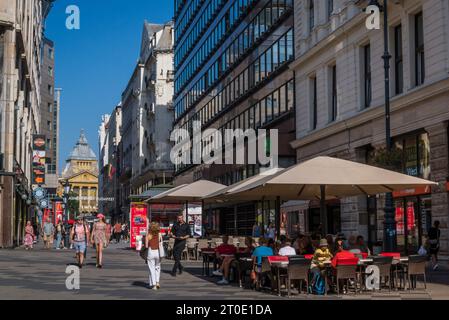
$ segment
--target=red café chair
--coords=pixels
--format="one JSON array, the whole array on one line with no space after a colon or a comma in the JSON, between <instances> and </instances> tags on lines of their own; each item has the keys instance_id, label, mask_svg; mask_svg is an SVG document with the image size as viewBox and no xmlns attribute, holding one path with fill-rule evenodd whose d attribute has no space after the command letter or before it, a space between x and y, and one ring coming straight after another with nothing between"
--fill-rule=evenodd
<instances>
[{"instance_id":1,"label":"red caf\u00e9 chair","mask_svg":"<svg viewBox=\"0 0 449 320\"><path fill-rule=\"evenodd\" d=\"M340 293L340 280L345 280L348 290L349 292L349 280L354 280L354 288L355 294L357 294L359 278L358 271L358 266L359 258L355 257L353 258L346 258L338 259L336 264L335 273L337 289L337 295L341 294Z\"/></svg>"},{"instance_id":2,"label":"red caf\u00e9 chair","mask_svg":"<svg viewBox=\"0 0 449 320\"><path fill-rule=\"evenodd\" d=\"M303 256L305 257L303 258L310 260L312 260L314 255L312 254L308 254Z\"/></svg>"}]
</instances>

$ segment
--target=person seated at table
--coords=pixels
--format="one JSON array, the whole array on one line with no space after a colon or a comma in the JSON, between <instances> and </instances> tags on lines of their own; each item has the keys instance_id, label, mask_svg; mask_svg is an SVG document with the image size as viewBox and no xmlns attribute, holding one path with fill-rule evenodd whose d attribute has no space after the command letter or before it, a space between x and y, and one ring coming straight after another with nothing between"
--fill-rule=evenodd
<instances>
[{"instance_id":1,"label":"person seated at table","mask_svg":"<svg viewBox=\"0 0 449 320\"><path fill-rule=\"evenodd\" d=\"M268 242L266 238L261 238L259 241L259 245L253 252L252 256L255 269L256 272L259 273L261 272L262 264L262 258L265 257L273 256L274 254L273 250L272 248L268 246Z\"/></svg>"},{"instance_id":2,"label":"person seated at table","mask_svg":"<svg viewBox=\"0 0 449 320\"><path fill-rule=\"evenodd\" d=\"M354 258L356 257L354 253L351 252L344 249L343 245L339 244L336 248L336 251L332 260L332 265L334 269L336 268L338 261L338 260L343 259Z\"/></svg>"},{"instance_id":3,"label":"person seated at table","mask_svg":"<svg viewBox=\"0 0 449 320\"><path fill-rule=\"evenodd\" d=\"M368 253L366 254L371 255L371 253L369 249L364 240L364 237L360 235L359 235L356 240L355 249L359 249L362 253Z\"/></svg>"},{"instance_id":4,"label":"person seated at table","mask_svg":"<svg viewBox=\"0 0 449 320\"><path fill-rule=\"evenodd\" d=\"M252 254L252 256L256 266L258 267L258 271L259 271L262 264L262 258L265 257L273 256L274 254L273 250L272 248L268 246L268 242L265 238L261 238L259 242L259 247L255 248Z\"/></svg>"},{"instance_id":5,"label":"person seated at table","mask_svg":"<svg viewBox=\"0 0 449 320\"><path fill-rule=\"evenodd\" d=\"M334 244L333 252L338 252L338 248L341 247L345 250L347 249L347 247L345 243L346 239L343 234L338 234Z\"/></svg>"},{"instance_id":6,"label":"person seated at table","mask_svg":"<svg viewBox=\"0 0 449 320\"><path fill-rule=\"evenodd\" d=\"M291 242L287 239L287 237L283 235L280 239L281 243L281 247L278 253L281 256L295 256L296 254L296 250L291 246Z\"/></svg>"},{"instance_id":7,"label":"person seated at table","mask_svg":"<svg viewBox=\"0 0 449 320\"><path fill-rule=\"evenodd\" d=\"M252 254L256 247L255 244L255 240L251 237L246 237L245 240L245 250L240 253L247 254Z\"/></svg>"},{"instance_id":8,"label":"person seated at table","mask_svg":"<svg viewBox=\"0 0 449 320\"><path fill-rule=\"evenodd\" d=\"M333 257L328 247L328 243L326 239L321 239L319 243L319 248L317 248L312 259L311 267L311 273L313 277L311 285L313 287L318 279L322 276L327 276L322 272L326 270L325 269L326 263L329 263Z\"/></svg>"},{"instance_id":9,"label":"person seated at table","mask_svg":"<svg viewBox=\"0 0 449 320\"><path fill-rule=\"evenodd\" d=\"M294 243L293 247L294 247L298 255L302 255L313 254L314 250L311 242L310 237L306 237L306 236L301 234L296 240Z\"/></svg>"},{"instance_id":10,"label":"person seated at table","mask_svg":"<svg viewBox=\"0 0 449 320\"><path fill-rule=\"evenodd\" d=\"M230 266L231 262L235 259L235 255L238 249L233 245L229 245L229 238L227 235L222 237L223 243L215 249L216 253L216 257L218 261L222 261L219 269L213 272L213 275L218 276L223 276L222 280L217 283L221 285L225 285L229 284L228 278L229 276Z\"/></svg>"}]
</instances>

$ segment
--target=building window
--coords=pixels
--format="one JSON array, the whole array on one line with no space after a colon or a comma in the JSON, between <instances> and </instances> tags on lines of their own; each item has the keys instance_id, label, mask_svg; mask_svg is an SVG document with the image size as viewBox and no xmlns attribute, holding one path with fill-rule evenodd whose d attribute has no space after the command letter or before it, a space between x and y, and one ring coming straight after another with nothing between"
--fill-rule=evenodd
<instances>
[{"instance_id":1,"label":"building window","mask_svg":"<svg viewBox=\"0 0 449 320\"><path fill-rule=\"evenodd\" d=\"M312 126L312 130L315 130L317 127L318 117L318 113L317 94L317 80L316 76L315 76L310 79L311 87L311 106Z\"/></svg>"},{"instance_id":2,"label":"building window","mask_svg":"<svg viewBox=\"0 0 449 320\"><path fill-rule=\"evenodd\" d=\"M52 104L50 103L48 103L48 112L51 113L52 113Z\"/></svg>"},{"instance_id":3,"label":"building window","mask_svg":"<svg viewBox=\"0 0 449 320\"><path fill-rule=\"evenodd\" d=\"M334 1L332 0L327 0L327 16L329 21L331 16L332 15L334 8Z\"/></svg>"},{"instance_id":4,"label":"building window","mask_svg":"<svg viewBox=\"0 0 449 320\"><path fill-rule=\"evenodd\" d=\"M338 98L337 93L338 95L337 88L337 66L335 65L331 67L330 68L330 79L331 99L330 122L333 122L337 120L338 110Z\"/></svg>"},{"instance_id":5,"label":"building window","mask_svg":"<svg viewBox=\"0 0 449 320\"><path fill-rule=\"evenodd\" d=\"M48 73L51 78L53 75L53 68L52 67L48 67Z\"/></svg>"},{"instance_id":6,"label":"building window","mask_svg":"<svg viewBox=\"0 0 449 320\"><path fill-rule=\"evenodd\" d=\"M48 92L51 96L53 93L53 87L50 85L48 85Z\"/></svg>"},{"instance_id":7,"label":"building window","mask_svg":"<svg viewBox=\"0 0 449 320\"><path fill-rule=\"evenodd\" d=\"M394 49L395 55L394 60L395 58L395 92L397 95L403 93L403 60L402 37L402 27L403 26L399 25L394 29L394 44L395 48Z\"/></svg>"},{"instance_id":8,"label":"building window","mask_svg":"<svg viewBox=\"0 0 449 320\"><path fill-rule=\"evenodd\" d=\"M315 18L314 13L315 15L314 4L314 0L309 0L309 28L310 32L314 29L315 25Z\"/></svg>"},{"instance_id":9,"label":"building window","mask_svg":"<svg viewBox=\"0 0 449 320\"><path fill-rule=\"evenodd\" d=\"M50 59L53 59L54 57L54 50L51 48L49 48L48 51L48 55Z\"/></svg>"},{"instance_id":10,"label":"building window","mask_svg":"<svg viewBox=\"0 0 449 320\"><path fill-rule=\"evenodd\" d=\"M416 80L416 86L419 86L423 84L425 79L425 65L424 42L424 35L423 20L423 16L422 12L415 15L415 63L416 77L415 82Z\"/></svg>"},{"instance_id":11,"label":"building window","mask_svg":"<svg viewBox=\"0 0 449 320\"><path fill-rule=\"evenodd\" d=\"M363 67L364 95L364 107L366 108L370 107L372 99L372 91L371 70L371 48L369 44L363 47Z\"/></svg>"}]
</instances>

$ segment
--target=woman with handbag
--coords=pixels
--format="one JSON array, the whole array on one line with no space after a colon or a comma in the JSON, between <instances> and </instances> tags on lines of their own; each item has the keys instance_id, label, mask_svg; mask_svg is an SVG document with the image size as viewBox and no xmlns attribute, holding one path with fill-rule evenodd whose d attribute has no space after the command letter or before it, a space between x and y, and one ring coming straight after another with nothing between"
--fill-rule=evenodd
<instances>
[{"instance_id":1,"label":"woman with handbag","mask_svg":"<svg viewBox=\"0 0 449 320\"><path fill-rule=\"evenodd\" d=\"M161 258L163 258L165 255L162 244L163 244L162 236L160 232L160 224L153 222L150 226L149 231L146 238L145 245L148 249L148 253L147 262L149 269L149 288L155 290L161 289L160 288Z\"/></svg>"}]
</instances>

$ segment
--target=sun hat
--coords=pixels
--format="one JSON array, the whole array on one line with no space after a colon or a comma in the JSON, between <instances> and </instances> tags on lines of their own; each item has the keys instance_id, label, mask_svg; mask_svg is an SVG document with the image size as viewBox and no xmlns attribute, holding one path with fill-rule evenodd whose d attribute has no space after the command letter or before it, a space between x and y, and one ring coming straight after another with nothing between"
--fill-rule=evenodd
<instances>
[{"instance_id":1,"label":"sun hat","mask_svg":"<svg viewBox=\"0 0 449 320\"><path fill-rule=\"evenodd\" d=\"M321 247L329 246L328 245L328 243L326 239L321 239L319 245Z\"/></svg>"},{"instance_id":2,"label":"sun hat","mask_svg":"<svg viewBox=\"0 0 449 320\"><path fill-rule=\"evenodd\" d=\"M98 219L103 219L106 217L102 214L100 212L97 216Z\"/></svg>"}]
</instances>

